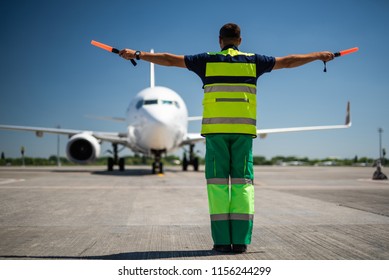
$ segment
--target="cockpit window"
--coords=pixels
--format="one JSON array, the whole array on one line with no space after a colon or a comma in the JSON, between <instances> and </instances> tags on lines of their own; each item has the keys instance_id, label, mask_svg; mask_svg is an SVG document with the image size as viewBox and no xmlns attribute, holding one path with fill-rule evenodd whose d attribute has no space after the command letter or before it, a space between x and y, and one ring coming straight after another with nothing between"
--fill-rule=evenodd
<instances>
[{"instance_id":1,"label":"cockpit window","mask_svg":"<svg viewBox=\"0 0 389 280\"><path fill-rule=\"evenodd\" d=\"M179 104L177 101L167 100L149 99L151 100L139 100L136 104L136 109L140 109L143 106L154 105L158 104L167 105L173 105L177 108L180 108Z\"/></svg>"},{"instance_id":2,"label":"cockpit window","mask_svg":"<svg viewBox=\"0 0 389 280\"><path fill-rule=\"evenodd\" d=\"M136 104L136 109L140 109L141 108L143 104L143 100L139 100Z\"/></svg>"},{"instance_id":3,"label":"cockpit window","mask_svg":"<svg viewBox=\"0 0 389 280\"><path fill-rule=\"evenodd\" d=\"M162 104L169 105L173 105L177 108L180 108L179 103L177 101L167 100L162 100Z\"/></svg>"},{"instance_id":4,"label":"cockpit window","mask_svg":"<svg viewBox=\"0 0 389 280\"><path fill-rule=\"evenodd\" d=\"M152 99L154 100L144 100L144 104L143 102L144 105L149 105L158 104L158 100L156 99Z\"/></svg>"}]
</instances>

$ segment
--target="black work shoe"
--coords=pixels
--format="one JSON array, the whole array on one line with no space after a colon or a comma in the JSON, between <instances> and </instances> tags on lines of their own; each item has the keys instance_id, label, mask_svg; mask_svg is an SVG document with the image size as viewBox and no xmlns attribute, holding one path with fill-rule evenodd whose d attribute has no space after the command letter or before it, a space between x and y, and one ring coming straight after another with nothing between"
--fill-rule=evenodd
<instances>
[{"instance_id":1,"label":"black work shoe","mask_svg":"<svg viewBox=\"0 0 389 280\"><path fill-rule=\"evenodd\" d=\"M214 250L218 252L222 252L224 253L231 252L231 245L215 245L213 246L213 250Z\"/></svg>"},{"instance_id":2,"label":"black work shoe","mask_svg":"<svg viewBox=\"0 0 389 280\"><path fill-rule=\"evenodd\" d=\"M247 245L245 244L233 244L232 247L233 252L236 253L243 253L247 251Z\"/></svg>"}]
</instances>

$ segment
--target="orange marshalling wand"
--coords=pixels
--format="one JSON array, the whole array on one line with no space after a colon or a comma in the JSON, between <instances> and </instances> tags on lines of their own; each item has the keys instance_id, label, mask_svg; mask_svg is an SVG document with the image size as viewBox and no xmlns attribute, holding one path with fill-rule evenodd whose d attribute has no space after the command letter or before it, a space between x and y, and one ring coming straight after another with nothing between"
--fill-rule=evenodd
<instances>
[{"instance_id":1,"label":"orange marshalling wand","mask_svg":"<svg viewBox=\"0 0 389 280\"><path fill-rule=\"evenodd\" d=\"M355 48L352 48L344 50L337 52L334 53L335 58L336 57L343 56L357 51L360 49L357 47L353 47ZM322 71L327 72L326 66L326 62L324 61L323 60L324 64L324 70Z\"/></svg>"},{"instance_id":2,"label":"orange marshalling wand","mask_svg":"<svg viewBox=\"0 0 389 280\"><path fill-rule=\"evenodd\" d=\"M119 52L119 50L108 45L92 40L91 43L91 44L95 46L103 49L110 52L118 54ZM136 60L131 59L131 63L135 66L138 64L134 61Z\"/></svg>"},{"instance_id":3,"label":"orange marshalling wand","mask_svg":"<svg viewBox=\"0 0 389 280\"><path fill-rule=\"evenodd\" d=\"M335 57L346 55L357 51L360 49L357 47L353 47L355 48L349 48L351 49L344 50L334 53Z\"/></svg>"}]
</instances>

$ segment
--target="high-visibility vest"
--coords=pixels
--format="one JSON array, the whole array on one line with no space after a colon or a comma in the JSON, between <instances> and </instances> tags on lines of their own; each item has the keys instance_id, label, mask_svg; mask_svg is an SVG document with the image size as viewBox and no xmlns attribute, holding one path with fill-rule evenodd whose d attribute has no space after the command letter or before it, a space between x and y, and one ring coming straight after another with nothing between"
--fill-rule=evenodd
<instances>
[{"instance_id":1,"label":"high-visibility vest","mask_svg":"<svg viewBox=\"0 0 389 280\"><path fill-rule=\"evenodd\" d=\"M255 137L257 136L256 123L256 66L254 58L254 54L243 53L234 48L230 48L220 52L212 53L208 53L211 59L206 64L204 89L203 110L203 117L201 134L204 135L218 133L232 133L249 134Z\"/></svg>"}]
</instances>

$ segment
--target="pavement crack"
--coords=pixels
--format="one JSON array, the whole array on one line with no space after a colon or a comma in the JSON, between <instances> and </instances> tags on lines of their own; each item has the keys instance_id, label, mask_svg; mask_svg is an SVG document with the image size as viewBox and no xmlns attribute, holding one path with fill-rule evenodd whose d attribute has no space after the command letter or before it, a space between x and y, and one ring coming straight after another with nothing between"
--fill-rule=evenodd
<instances>
[{"instance_id":1,"label":"pavement crack","mask_svg":"<svg viewBox=\"0 0 389 280\"><path fill-rule=\"evenodd\" d=\"M79 255L80 258L85 252L86 252L93 247L94 247L94 246L97 242L97 240L95 241L89 246L84 249Z\"/></svg>"},{"instance_id":2,"label":"pavement crack","mask_svg":"<svg viewBox=\"0 0 389 280\"><path fill-rule=\"evenodd\" d=\"M343 204L338 204L338 206L344 207L357 210L369 213L378 215L382 216L389 217L389 215L384 213L377 212L371 211L361 208L350 206Z\"/></svg>"}]
</instances>

